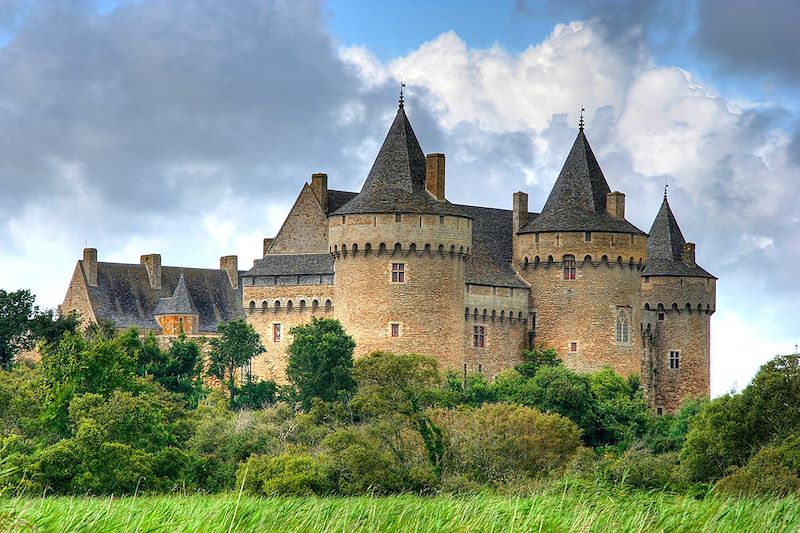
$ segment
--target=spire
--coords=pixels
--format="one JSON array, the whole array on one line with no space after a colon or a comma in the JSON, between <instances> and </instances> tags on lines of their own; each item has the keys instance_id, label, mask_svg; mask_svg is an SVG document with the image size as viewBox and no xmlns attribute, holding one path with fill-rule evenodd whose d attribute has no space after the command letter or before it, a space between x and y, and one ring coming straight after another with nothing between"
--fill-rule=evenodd
<instances>
[{"instance_id":1,"label":"spire","mask_svg":"<svg viewBox=\"0 0 800 533\"><path fill-rule=\"evenodd\" d=\"M162 298L159 302L155 310L154 315L160 315L191 314L198 314L186 285L183 273L182 272L172 297L166 298Z\"/></svg>"}]
</instances>

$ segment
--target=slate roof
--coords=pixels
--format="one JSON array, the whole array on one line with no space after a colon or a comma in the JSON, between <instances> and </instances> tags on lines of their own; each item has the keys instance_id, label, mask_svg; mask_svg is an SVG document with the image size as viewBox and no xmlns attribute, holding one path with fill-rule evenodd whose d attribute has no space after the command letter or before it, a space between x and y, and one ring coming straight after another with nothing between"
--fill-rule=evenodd
<instances>
[{"instance_id":1,"label":"slate roof","mask_svg":"<svg viewBox=\"0 0 800 533\"><path fill-rule=\"evenodd\" d=\"M330 189L328 191L326 216L331 214L339 209L358 195L359 194L355 192L334 190Z\"/></svg>"},{"instance_id":2,"label":"slate roof","mask_svg":"<svg viewBox=\"0 0 800 533\"><path fill-rule=\"evenodd\" d=\"M446 200L438 202L426 189L426 162L425 157L401 103L398 111L360 193L344 205L333 212L334 215L365 213L420 213L465 216L463 212Z\"/></svg>"},{"instance_id":3,"label":"slate roof","mask_svg":"<svg viewBox=\"0 0 800 533\"><path fill-rule=\"evenodd\" d=\"M307 254L267 255L255 262L254 266L250 270L243 274L243 276L265 275L325 275L334 273L333 258L330 254Z\"/></svg>"},{"instance_id":4,"label":"slate roof","mask_svg":"<svg viewBox=\"0 0 800 533\"><path fill-rule=\"evenodd\" d=\"M526 233L560 231L599 231L641 234L646 234L626 220L619 220L612 217L606 212L606 196L610 189L585 135L581 127L563 166L540 215L520 229L519 233Z\"/></svg>"},{"instance_id":5,"label":"slate roof","mask_svg":"<svg viewBox=\"0 0 800 533\"><path fill-rule=\"evenodd\" d=\"M683 259L683 249L686 242L665 195L664 199L652 225L647 243L648 258L645 268L642 273L643 276L675 276L716 278L698 265L688 265Z\"/></svg>"},{"instance_id":6,"label":"slate roof","mask_svg":"<svg viewBox=\"0 0 800 533\"><path fill-rule=\"evenodd\" d=\"M474 219L473 224L473 242L470 259L466 263L465 281L470 284L491 285L509 287L528 288L527 284L521 280L512 267L511 262L513 250L512 235L513 216L511 210L507 210L463 205L457 205L461 210ZM537 213L529 213L529 218L537 217Z\"/></svg>"},{"instance_id":7,"label":"slate roof","mask_svg":"<svg viewBox=\"0 0 800 533\"><path fill-rule=\"evenodd\" d=\"M166 298L162 298L159 302L154 311L155 316L164 315L191 314L198 314L191 297L187 289L183 274L181 274L177 285L172 297Z\"/></svg>"},{"instance_id":8,"label":"slate roof","mask_svg":"<svg viewBox=\"0 0 800 533\"><path fill-rule=\"evenodd\" d=\"M156 330L160 328L154 317L156 309L161 300L174 296L183 272L185 286L198 315L198 331L203 332L215 332L219 322L225 322L244 316L242 305L242 292L232 288L227 273L221 270L162 266L162 286L160 290L151 288L145 265L98 262L98 287L87 287L91 305L96 317L113 321L120 328L133 327ZM83 272L83 261L78 261Z\"/></svg>"}]
</instances>

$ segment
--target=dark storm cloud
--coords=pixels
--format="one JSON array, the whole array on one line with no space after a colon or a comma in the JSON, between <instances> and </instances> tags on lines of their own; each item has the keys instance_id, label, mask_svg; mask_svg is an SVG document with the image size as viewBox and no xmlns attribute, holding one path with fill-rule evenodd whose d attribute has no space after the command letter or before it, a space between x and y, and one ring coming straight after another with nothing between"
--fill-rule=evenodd
<instances>
[{"instance_id":1,"label":"dark storm cloud","mask_svg":"<svg viewBox=\"0 0 800 533\"><path fill-rule=\"evenodd\" d=\"M800 17L800 3L795 0L709 0L699 3L699 16L696 39L703 50L714 55L726 70L737 72L749 72L774 76L794 82L800 81L800 33L797 28Z\"/></svg>"}]
</instances>

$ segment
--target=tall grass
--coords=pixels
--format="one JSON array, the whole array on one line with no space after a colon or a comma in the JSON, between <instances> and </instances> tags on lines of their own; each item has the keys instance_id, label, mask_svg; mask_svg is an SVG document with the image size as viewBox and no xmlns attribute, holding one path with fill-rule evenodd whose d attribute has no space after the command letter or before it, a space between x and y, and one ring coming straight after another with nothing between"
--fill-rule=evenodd
<instances>
[{"instance_id":1,"label":"tall grass","mask_svg":"<svg viewBox=\"0 0 800 533\"><path fill-rule=\"evenodd\" d=\"M364 531L440 532L463 531L501 532L524 531L596 531L605 533L623 531L715 532L720 531L800 531L800 499L793 497L778 499L734 499L711 497L702 500L661 492L626 491L612 488L565 485L560 489L519 497L484 494L463 497L449 496L420 497L411 495L383 497L356 497L258 498L233 494L211 496L183 495L116 498L100 497L0 498L0 531L134 532L322 531L341 532Z\"/></svg>"}]
</instances>

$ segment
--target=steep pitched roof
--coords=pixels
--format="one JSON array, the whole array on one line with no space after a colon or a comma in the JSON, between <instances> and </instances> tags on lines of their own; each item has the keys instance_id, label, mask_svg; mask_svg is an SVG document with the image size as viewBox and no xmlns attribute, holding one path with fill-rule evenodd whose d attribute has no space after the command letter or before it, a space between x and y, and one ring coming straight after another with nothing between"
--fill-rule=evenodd
<instances>
[{"instance_id":1,"label":"steep pitched roof","mask_svg":"<svg viewBox=\"0 0 800 533\"><path fill-rule=\"evenodd\" d=\"M96 318L112 320L118 328L133 327L156 330L160 327L154 317L156 308L162 299L172 297L175 293L182 273L187 291L198 314L198 328L200 332L216 332L218 323L243 317L242 290L232 288L227 273L221 270L162 266L162 289L152 289L145 265L97 262L97 287L87 287L91 306ZM79 261L81 269L84 273L83 261Z\"/></svg>"},{"instance_id":2,"label":"steep pitched roof","mask_svg":"<svg viewBox=\"0 0 800 533\"><path fill-rule=\"evenodd\" d=\"M255 262L254 267L242 275L245 277L259 275L326 275L334 273L333 258L328 252L324 254L274 254L267 255Z\"/></svg>"},{"instance_id":3,"label":"steep pitched roof","mask_svg":"<svg viewBox=\"0 0 800 533\"><path fill-rule=\"evenodd\" d=\"M645 234L628 221L613 218L606 211L606 195L611 191L590 146L582 128L581 128L570 151L540 215L521 229L519 233L528 233L546 231L603 231L641 234Z\"/></svg>"},{"instance_id":4,"label":"steep pitched roof","mask_svg":"<svg viewBox=\"0 0 800 533\"><path fill-rule=\"evenodd\" d=\"M187 289L183 273L181 273L179 280L172 297L162 298L157 305L153 313L155 316L162 315L193 314L198 314L191 297Z\"/></svg>"},{"instance_id":5,"label":"steep pitched roof","mask_svg":"<svg viewBox=\"0 0 800 533\"><path fill-rule=\"evenodd\" d=\"M668 276L707 277L714 278L714 276L696 264L690 265L683 260L683 252L686 241L682 233L665 195L661 206L651 228L647 243L648 258L646 266L642 273L643 276Z\"/></svg>"},{"instance_id":6,"label":"steep pitched roof","mask_svg":"<svg viewBox=\"0 0 800 533\"><path fill-rule=\"evenodd\" d=\"M337 215L363 213L375 213L398 212L444 214L463 216L465 215L453 205L446 201L437 201L426 189L426 159L401 103L394 120L364 184L359 194L332 214Z\"/></svg>"}]
</instances>

